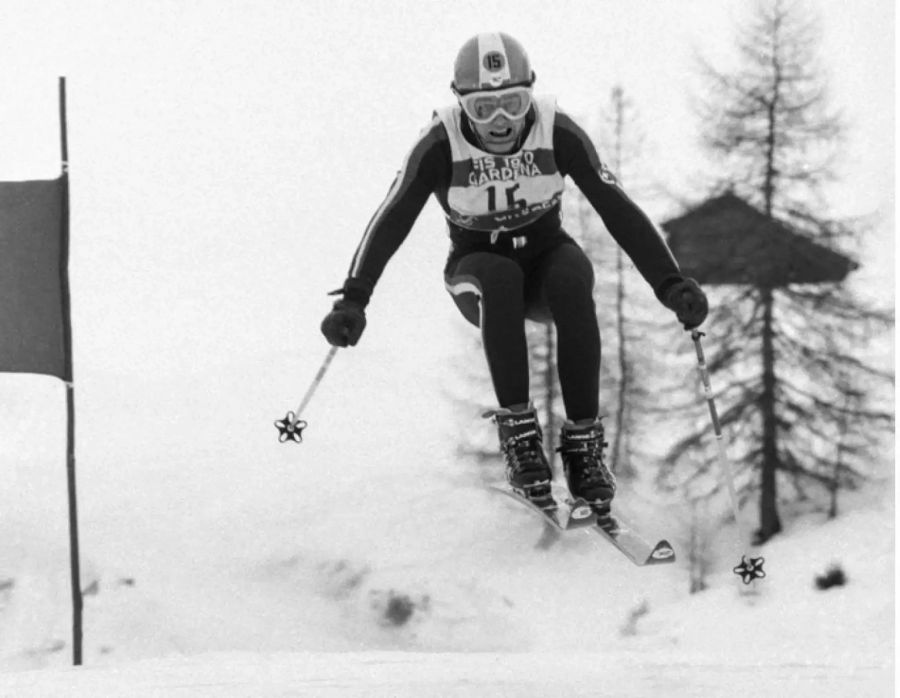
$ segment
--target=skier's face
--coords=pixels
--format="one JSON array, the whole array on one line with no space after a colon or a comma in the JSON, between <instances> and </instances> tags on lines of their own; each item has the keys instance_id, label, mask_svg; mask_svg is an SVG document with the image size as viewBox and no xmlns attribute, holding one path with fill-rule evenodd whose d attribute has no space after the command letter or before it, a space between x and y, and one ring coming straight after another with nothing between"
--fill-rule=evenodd
<instances>
[{"instance_id":1,"label":"skier's face","mask_svg":"<svg viewBox=\"0 0 900 698\"><path fill-rule=\"evenodd\" d=\"M496 117L486 124L472 123L473 127L484 147L489 152L499 154L506 154L512 151L525 126L525 118L511 119L499 112Z\"/></svg>"}]
</instances>

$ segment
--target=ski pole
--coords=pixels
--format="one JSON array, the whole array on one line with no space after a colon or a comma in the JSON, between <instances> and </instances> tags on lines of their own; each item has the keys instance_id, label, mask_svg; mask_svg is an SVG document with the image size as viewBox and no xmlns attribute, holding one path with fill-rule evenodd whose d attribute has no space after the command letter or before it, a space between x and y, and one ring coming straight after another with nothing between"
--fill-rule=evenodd
<instances>
[{"instance_id":1,"label":"ski pole","mask_svg":"<svg viewBox=\"0 0 900 698\"><path fill-rule=\"evenodd\" d=\"M694 328L690 334L694 344L697 357L699 371L715 435L719 464L724 476L735 521L738 530L739 544L745 553L744 542L748 539L741 521L738 500L735 487L732 469L725 450L723 436L710 382L708 369L700 338L705 335ZM742 553L740 564L733 569L734 573L742 577L743 583L748 584L755 578L761 578L765 576L763 569L764 558L760 557L747 559L747 555Z\"/></svg>"},{"instance_id":2,"label":"ski pole","mask_svg":"<svg viewBox=\"0 0 900 698\"><path fill-rule=\"evenodd\" d=\"M338 349L338 346L332 346L329 350L317 373L302 399L296 412L289 411L283 419L275 421L275 425L279 432L279 441L283 443L290 440L298 443L302 442L301 432L308 424L299 418L311 399L316 389L322 380Z\"/></svg>"}]
</instances>

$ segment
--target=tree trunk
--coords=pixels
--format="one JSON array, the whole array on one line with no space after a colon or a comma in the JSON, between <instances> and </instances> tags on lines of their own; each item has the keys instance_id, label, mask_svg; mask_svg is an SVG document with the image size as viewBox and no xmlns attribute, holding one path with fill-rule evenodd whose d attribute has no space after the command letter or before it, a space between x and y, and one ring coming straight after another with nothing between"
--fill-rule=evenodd
<instances>
[{"instance_id":1,"label":"tree trunk","mask_svg":"<svg viewBox=\"0 0 900 698\"><path fill-rule=\"evenodd\" d=\"M624 282L624 269L623 254L620 248L617 252L617 294L616 309L618 344L618 355L619 377L616 414L614 427L615 433L613 444L611 463L611 468L613 472L621 476L634 476L625 447L625 434L627 427L627 399L630 386L630 376L627 357L624 306L625 297Z\"/></svg>"},{"instance_id":2,"label":"tree trunk","mask_svg":"<svg viewBox=\"0 0 900 698\"><path fill-rule=\"evenodd\" d=\"M774 333L774 292L771 284L760 289L763 308L762 344L763 374L763 386L760 398L763 428L760 507L760 526L754 537L754 543L762 544L782 530L777 507L777 472L779 468L776 411L776 387ZM766 142L766 165L763 192L765 212L769 219L773 219L773 201L777 174L776 161L776 128L778 124L777 113L781 84L780 67L777 63L772 67L775 73L772 88L773 97L768 104L768 132ZM774 254L774 240L770 240L770 255Z\"/></svg>"},{"instance_id":3,"label":"tree trunk","mask_svg":"<svg viewBox=\"0 0 900 698\"><path fill-rule=\"evenodd\" d=\"M611 470L619 476L634 477L634 472L630 463L631 459L627 449L626 432L628 428L628 416L627 401L630 388L630 373L628 365L625 313L625 280L624 257L622 249L618 248L616 252L616 319L618 368L619 374L613 443L611 457ZM621 182L623 163L625 104L624 91L620 85L613 88L612 99L615 117L614 165Z\"/></svg>"},{"instance_id":4,"label":"tree trunk","mask_svg":"<svg viewBox=\"0 0 900 698\"><path fill-rule=\"evenodd\" d=\"M766 288L762 290L763 316L762 339L763 387L760 402L763 430L760 507L760 526L755 535L754 543L761 544L782 530L777 505L777 474L779 462L777 443L775 358L773 317L774 295L771 288Z\"/></svg>"},{"instance_id":5,"label":"tree trunk","mask_svg":"<svg viewBox=\"0 0 900 698\"><path fill-rule=\"evenodd\" d=\"M850 394L845 392L844 409L845 411L839 421L838 438L834 467L829 485L830 502L828 512L828 518L833 519L837 517L838 513L838 495L840 487L840 482L841 474L844 464L845 443L849 429L849 415L852 408ZM844 384L843 378L841 382L842 388Z\"/></svg>"}]
</instances>

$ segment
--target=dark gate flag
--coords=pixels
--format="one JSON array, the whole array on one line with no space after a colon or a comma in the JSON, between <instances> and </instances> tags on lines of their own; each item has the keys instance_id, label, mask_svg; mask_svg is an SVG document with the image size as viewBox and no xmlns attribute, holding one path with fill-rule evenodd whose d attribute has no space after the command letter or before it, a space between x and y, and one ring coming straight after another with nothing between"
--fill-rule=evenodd
<instances>
[{"instance_id":1,"label":"dark gate flag","mask_svg":"<svg viewBox=\"0 0 900 698\"><path fill-rule=\"evenodd\" d=\"M61 179L0 183L0 372L16 372L46 374L68 380L65 341L68 308L65 296L67 255L64 222L64 199L63 183Z\"/></svg>"}]
</instances>

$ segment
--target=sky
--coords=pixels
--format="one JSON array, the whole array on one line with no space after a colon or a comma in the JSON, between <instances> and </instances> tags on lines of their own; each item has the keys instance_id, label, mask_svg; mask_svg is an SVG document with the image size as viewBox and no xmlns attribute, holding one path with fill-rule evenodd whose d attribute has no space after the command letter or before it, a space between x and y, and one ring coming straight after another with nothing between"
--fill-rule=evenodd
<instances>
[{"instance_id":1,"label":"sky","mask_svg":"<svg viewBox=\"0 0 900 698\"><path fill-rule=\"evenodd\" d=\"M360 236L413 141L435 107L448 102L453 58L463 42L477 31L502 29L521 39L539 76L536 89L557 95L560 105L588 125L596 123L614 85L623 85L639 112L652 177L691 197L691 175L703 169L690 105L697 53L727 66L737 24L745 18L747 3L739 0L692 0L680 2L469 2L158 2L156 3L6 1L0 35L0 61L16 69L0 75L0 176L5 179L53 177L59 170L56 76L67 76L72 199L72 278L77 352L94 356L115 342L120 360L106 356L118 368L171 360L180 349L163 341L175 307L184 321L178 324L212 359L225 341L253 352L259 348L251 336L235 337L234 326L256 325L260 342L315 334L312 318L327 308L323 293L340 285ZM832 0L809 3L822 14L822 62L832 81L834 100L853 126L835 210L843 215L876 214L883 223L865 253L879 264L866 270L882 282L892 276L892 258L894 114L893 2L873 0L852 4ZM437 206L430 201L405 247L386 274L371 310L399 302L407 285L427 289L429 302L448 310L439 275L446 249L444 225ZM141 322L126 327L94 322L122 304L140 310ZM658 220L672 212L672 200L638 201ZM303 326L278 301L291 293Z\"/></svg>"}]
</instances>

